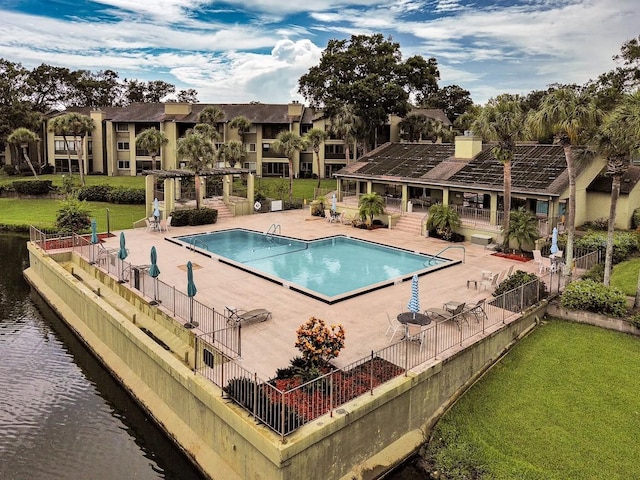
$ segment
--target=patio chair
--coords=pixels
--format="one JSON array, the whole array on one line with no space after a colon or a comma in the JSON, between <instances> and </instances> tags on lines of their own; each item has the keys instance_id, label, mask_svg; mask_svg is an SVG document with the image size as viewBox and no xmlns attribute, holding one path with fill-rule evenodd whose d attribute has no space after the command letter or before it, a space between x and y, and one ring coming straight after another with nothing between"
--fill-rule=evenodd
<instances>
[{"instance_id":1,"label":"patio chair","mask_svg":"<svg viewBox=\"0 0 640 480\"><path fill-rule=\"evenodd\" d=\"M249 310L250 311L234 308L236 307L225 307L228 313L227 324L231 326L237 326L241 323L249 321L259 321L263 322L272 318L272 313L264 308Z\"/></svg>"},{"instance_id":2,"label":"patio chair","mask_svg":"<svg viewBox=\"0 0 640 480\"><path fill-rule=\"evenodd\" d=\"M172 216L168 216L165 220L160 221L159 228L160 226L160 231L167 231L171 228L171 224Z\"/></svg>"},{"instance_id":3,"label":"patio chair","mask_svg":"<svg viewBox=\"0 0 640 480\"><path fill-rule=\"evenodd\" d=\"M391 332L391 336L389 342L390 343L392 342L398 330L402 330L406 326L397 321L397 319L393 319L389 314L387 311L386 313L388 321L388 326L386 331L385 332L385 336Z\"/></svg>"},{"instance_id":4,"label":"patio chair","mask_svg":"<svg viewBox=\"0 0 640 480\"><path fill-rule=\"evenodd\" d=\"M479 300L474 304L467 307L462 311L466 315L473 315L479 324L481 318L489 319L484 309L484 305L487 299L485 298Z\"/></svg>"},{"instance_id":5,"label":"patio chair","mask_svg":"<svg viewBox=\"0 0 640 480\"><path fill-rule=\"evenodd\" d=\"M145 218L146 232L154 231L153 230L153 226L151 222L148 218Z\"/></svg>"},{"instance_id":6,"label":"patio chair","mask_svg":"<svg viewBox=\"0 0 640 480\"><path fill-rule=\"evenodd\" d=\"M504 270L503 272L494 274L492 276L490 279L485 279L480 282L480 288L484 288L485 289L489 288L493 289L497 286L499 282L498 281L499 277L504 274Z\"/></svg>"},{"instance_id":7,"label":"patio chair","mask_svg":"<svg viewBox=\"0 0 640 480\"><path fill-rule=\"evenodd\" d=\"M539 273L544 273L550 271L552 267L550 258L546 257L543 257L540 250L533 250L534 262L538 265Z\"/></svg>"},{"instance_id":8,"label":"patio chair","mask_svg":"<svg viewBox=\"0 0 640 480\"><path fill-rule=\"evenodd\" d=\"M417 324L407 323L406 326L407 330L406 331L406 340L414 342L418 342L420 345L420 350L421 352L424 345L425 337L425 331L421 325Z\"/></svg>"}]
</instances>

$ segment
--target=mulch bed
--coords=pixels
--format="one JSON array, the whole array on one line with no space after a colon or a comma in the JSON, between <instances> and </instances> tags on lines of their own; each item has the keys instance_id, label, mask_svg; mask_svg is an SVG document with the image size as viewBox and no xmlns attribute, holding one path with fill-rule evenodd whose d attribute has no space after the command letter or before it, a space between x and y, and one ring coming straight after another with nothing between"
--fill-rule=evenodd
<instances>
[{"instance_id":1,"label":"mulch bed","mask_svg":"<svg viewBox=\"0 0 640 480\"><path fill-rule=\"evenodd\" d=\"M491 255L512 260L514 260L522 262L527 262L532 260L532 257L526 256L528 255L517 254L513 254L500 252L496 252Z\"/></svg>"},{"instance_id":2,"label":"mulch bed","mask_svg":"<svg viewBox=\"0 0 640 480\"><path fill-rule=\"evenodd\" d=\"M67 237L59 238L48 240L45 243L44 249L48 251L48 250L69 248L73 248L73 237L69 236ZM103 242L106 238L113 237L115 234L105 233L99 233L98 236L99 242ZM91 234L87 234L85 235L81 235L81 237L86 239L90 242L91 238Z\"/></svg>"}]
</instances>

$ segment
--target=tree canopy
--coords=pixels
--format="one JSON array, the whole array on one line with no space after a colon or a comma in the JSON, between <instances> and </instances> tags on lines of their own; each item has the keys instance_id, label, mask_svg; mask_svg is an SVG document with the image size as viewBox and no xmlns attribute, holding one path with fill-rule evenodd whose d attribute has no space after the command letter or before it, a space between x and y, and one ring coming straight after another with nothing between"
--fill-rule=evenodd
<instances>
[{"instance_id":1,"label":"tree canopy","mask_svg":"<svg viewBox=\"0 0 640 480\"><path fill-rule=\"evenodd\" d=\"M403 62L399 44L390 39L385 39L382 34L369 35L354 35L348 40L330 40L320 60L319 65L314 66L299 79L299 93L303 95L312 107L323 108L327 117L334 117L346 105L353 106L353 114L365 121L367 134L371 137L377 127L386 123L390 114L405 116L410 109L410 96L426 96L437 87L439 75L436 58L426 60L420 56L413 56Z\"/></svg>"}]
</instances>

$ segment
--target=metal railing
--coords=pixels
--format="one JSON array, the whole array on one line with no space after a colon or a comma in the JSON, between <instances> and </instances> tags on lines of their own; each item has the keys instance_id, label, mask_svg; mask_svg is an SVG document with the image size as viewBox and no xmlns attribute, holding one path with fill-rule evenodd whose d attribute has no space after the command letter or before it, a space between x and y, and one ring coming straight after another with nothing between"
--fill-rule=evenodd
<instances>
[{"instance_id":1,"label":"metal railing","mask_svg":"<svg viewBox=\"0 0 640 480\"><path fill-rule=\"evenodd\" d=\"M325 414L333 415L334 410L345 403L365 393L372 394L377 386L391 379L407 373L411 369L428 361L497 325L504 324L520 316L523 311L539 302L553 290L554 274L549 273L516 288L476 305L470 305L460 314L450 318L433 321L430 327L424 330L420 341L401 340L358 360L343 368L334 368L305 383L296 382L290 378L276 378L266 381L239 364L234 358L241 354L241 328L227 326L227 317L175 288L149 276L146 266L132 266L118 259L116 253L111 252L95 260L97 266L113 274L120 274L124 280L150 298L156 296L161 306L184 321L198 324L204 333L196 337L194 372L208 379L221 388L225 397L231 399L244 408L260 423L284 437L304 425ZM88 242L85 238L74 235L68 237L50 236L32 228L30 240L46 247L48 242L68 243L79 255L91 260L101 248ZM585 268L599 261L598 251L576 256L577 268ZM561 289L562 275L555 274L558 281L557 292Z\"/></svg>"}]
</instances>

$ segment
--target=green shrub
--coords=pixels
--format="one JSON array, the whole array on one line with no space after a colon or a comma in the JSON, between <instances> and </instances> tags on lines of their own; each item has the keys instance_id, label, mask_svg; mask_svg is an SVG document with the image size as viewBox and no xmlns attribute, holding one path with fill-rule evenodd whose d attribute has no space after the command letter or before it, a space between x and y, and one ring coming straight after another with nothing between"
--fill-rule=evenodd
<instances>
[{"instance_id":1,"label":"green shrub","mask_svg":"<svg viewBox=\"0 0 640 480\"><path fill-rule=\"evenodd\" d=\"M512 311L519 311L535 304L548 295L545 283L540 281L535 274L517 270L510 277L499 284L492 295L497 298L491 302L498 307ZM518 287L523 287L522 292Z\"/></svg>"},{"instance_id":2,"label":"green shrub","mask_svg":"<svg viewBox=\"0 0 640 480\"><path fill-rule=\"evenodd\" d=\"M111 192L114 187L107 185L94 185L82 187L78 190L77 195L78 199L82 201L82 200L98 202L108 202L110 197Z\"/></svg>"},{"instance_id":3,"label":"green shrub","mask_svg":"<svg viewBox=\"0 0 640 480\"><path fill-rule=\"evenodd\" d=\"M640 207L634 210L632 216L632 228L636 229L640 229Z\"/></svg>"},{"instance_id":4,"label":"green shrub","mask_svg":"<svg viewBox=\"0 0 640 480\"><path fill-rule=\"evenodd\" d=\"M581 280L570 283L565 289L561 297L561 305L566 308L574 310L583 310L603 314L609 316L620 317L626 315L627 311L626 296L619 290L591 280Z\"/></svg>"},{"instance_id":5,"label":"green shrub","mask_svg":"<svg viewBox=\"0 0 640 480\"><path fill-rule=\"evenodd\" d=\"M62 233L68 233L72 232L77 233L88 229L91 223L90 216L90 211L86 204L73 197L69 197L68 199L61 202L61 207L57 214L56 223L57 230Z\"/></svg>"},{"instance_id":6,"label":"green shrub","mask_svg":"<svg viewBox=\"0 0 640 480\"><path fill-rule=\"evenodd\" d=\"M635 327L640 329L640 313L636 313L628 318L629 321L634 324Z\"/></svg>"},{"instance_id":7,"label":"green shrub","mask_svg":"<svg viewBox=\"0 0 640 480\"><path fill-rule=\"evenodd\" d=\"M13 176L17 175L18 172L15 166L13 165L8 164L3 166L2 169L3 174L9 176Z\"/></svg>"},{"instance_id":8,"label":"green shrub","mask_svg":"<svg viewBox=\"0 0 640 480\"><path fill-rule=\"evenodd\" d=\"M604 270L605 266L604 263L597 263L589 270L582 275L581 280L591 280L602 283L604 280Z\"/></svg>"},{"instance_id":9,"label":"green shrub","mask_svg":"<svg viewBox=\"0 0 640 480\"><path fill-rule=\"evenodd\" d=\"M614 264L622 261L639 249L639 236L637 232L617 231L614 234L614 241L613 260ZM607 231L590 231L586 234L575 241L575 247L589 250L606 249Z\"/></svg>"},{"instance_id":10,"label":"green shrub","mask_svg":"<svg viewBox=\"0 0 640 480\"><path fill-rule=\"evenodd\" d=\"M191 226L200 225L213 224L217 222L218 211L216 209L202 208L201 209L179 210L172 212L172 218L171 225L177 227L191 225Z\"/></svg>"},{"instance_id":11,"label":"green shrub","mask_svg":"<svg viewBox=\"0 0 640 480\"><path fill-rule=\"evenodd\" d=\"M35 180L31 181L13 181L11 185L14 190L18 193L24 195L45 195L50 193L53 189L51 180Z\"/></svg>"},{"instance_id":12,"label":"green shrub","mask_svg":"<svg viewBox=\"0 0 640 480\"><path fill-rule=\"evenodd\" d=\"M140 188L120 187L112 188L108 197L107 202L118 204L128 204L145 205L145 190Z\"/></svg>"}]
</instances>

